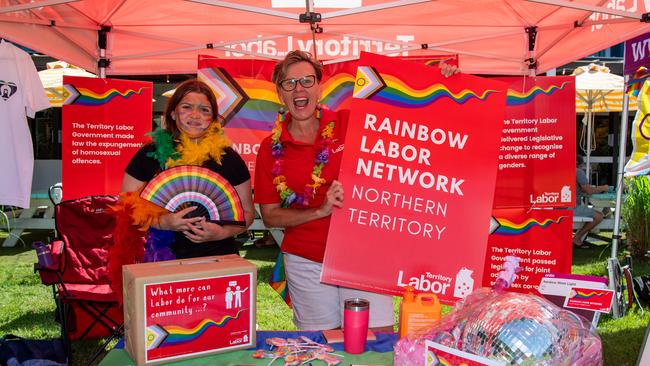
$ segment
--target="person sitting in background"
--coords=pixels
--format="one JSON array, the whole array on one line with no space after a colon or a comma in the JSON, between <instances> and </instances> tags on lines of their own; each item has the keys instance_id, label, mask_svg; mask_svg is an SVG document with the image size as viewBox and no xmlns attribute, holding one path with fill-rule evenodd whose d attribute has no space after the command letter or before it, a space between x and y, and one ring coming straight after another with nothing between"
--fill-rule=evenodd
<instances>
[{"instance_id":1,"label":"person sitting in background","mask_svg":"<svg viewBox=\"0 0 650 366\"><path fill-rule=\"evenodd\" d=\"M590 184L585 172L582 168L584 164L582 156L578 155L576 158L576 207L573 208L574 216L589 217L593 219L591 222L585 222L582 228L578 230L574 236L572 241L575 248L589 248L586 244L583 243L583 238L589 231L597 226L602 221L604 217L602 213L587 205L589 195L608 191L609 187L608 185L603 185L595 186Z\"/></svg>"}]
</instances>

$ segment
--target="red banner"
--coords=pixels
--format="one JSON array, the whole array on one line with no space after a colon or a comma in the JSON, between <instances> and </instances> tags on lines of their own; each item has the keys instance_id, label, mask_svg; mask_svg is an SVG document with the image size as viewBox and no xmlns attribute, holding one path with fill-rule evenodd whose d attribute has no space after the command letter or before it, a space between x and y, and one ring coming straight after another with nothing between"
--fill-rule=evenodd
<instances>
[{"instance_id":1,"label":"red banner","mask_svg":"<svg viewBox=\"0 0 650 366\"><path fill-rule=\"evenodd\" d=\"M496 278L502 267L506 256L515 256L521 258L520 265L522 270L518 275L517 280L511 285L510 289L517 292L528 293L532 292L538 294L537 290L542 278L548 273L571 273L572 256L571 243L573 212L569 210L537 210L515 209L494 209L493 214L493 228L488 240L488 246L485 261L485 270L483 278L483 286L490 287L494 285Z\"/></svg>"},{"instance_id":2,"label":"red banner","mask_svg":"<svg viewBox=\"0 0 650 366\"><path fill-rule=\"evenodd\" d=\"M500 82L462 74L445 79L437 68L365 53L360 58L340 175L346 194L344 209L333 212L321 280L334 284L396 295L401 294L405 285L412 285L422 292L435 292L442 301L449 304L464 296L481 283L496 174L499 142L505 109L506 85Z\"/></svg>"},{"instance_id":3,"label":"red banner","mask_svg":"<svg viewBox=\"0 0 650 366\"><path fill-rule=\"evenodd\" d=\"M251 337L254 325L250 318L254 303L251 273L245 273L209 278L153 284L146 284L144 289L146 342L145 362L157 360L172 360L180 356L205 352L217 349L227 349L251 342Z\"/></svg>"},{"instance_id":4,"label":"red banner","mask_svg":"<svg viewBox=\"0 0 650 366\"><path fill-rule=\"evenodd\" d=\"M499 166L494 203L494 208L535 207L575 207L575 175L576 171L575 154L575 77L519 77L517 78L495 78L508 83L508 92L507 105L499 156Z\"/></svg>"},{"instance_id":5,"label":"red banner","mask_svg":"<svg viewBox=\"0 0 650 366\"><path fill-rule=\"evenodd\" d=\"M152 82L146 82L110 79L102 79L65 76L63 80L66 97L62 110L62 179L65 189L62 197L67 200L92 195L119 194L125 168L134 154L146 141L145 133L150 132L152 124Z\"/></svg>"},{"instance_id":6,"label":"red banner","mask_svg":"<svg viewBox=\"0 0 650 366\"><path fill-rule=\"evenodd\" d=\"M600 312L605 314L609 313L612 305L614 294L614 290L606 289L599 289L575 287L571 289L571 290L564 303L564 307L569 308Z\"/></svg>"},{"instance_id":7,"label":"red banner","mask_svg":"<svg viewBox=\"0 0 650 366\"><path fill-rule=\"evenodd\" d=\"M269 135L274 125L277 113L281 106L271 77L276 61L248 60L226 60L205 56L199 56L198 77L210 85L217 96L220 114L224 117L223 124L226 135L233 141L233 147L245 161L252 175L254 174L254 166L258 149L262 139ZM342 108L349 108L349 102L352 92L356 62L346 62L325 66L323 71L322 94L321 103L328 106L332 111Z\"/></svg>"},{"instance_id":8,"label":"red banner","mask_svg":"<svg viewBox=\"0 0 650 366\"><path fill-rule=\"evenodd\" d=\"M198 78L208 83L215 92L219 106L219 113L224 117L223 124L225 132L233 143L233 147L245 161L253 176L257 152L262 139L269 135L274 125L277 113L281 106L272 79L272 72L276 62L261 60L230 60L220 59L209 56L199 55L198 64ZM352 95L357 64L356 60L325 65L323 69L321 104L326 105L330 110L349 109ZM428 65L437 65L444 60L447 64L458 65L457 55L433 55L435 56L403 57L405 59Z\"/></svg>"}]
</instances>

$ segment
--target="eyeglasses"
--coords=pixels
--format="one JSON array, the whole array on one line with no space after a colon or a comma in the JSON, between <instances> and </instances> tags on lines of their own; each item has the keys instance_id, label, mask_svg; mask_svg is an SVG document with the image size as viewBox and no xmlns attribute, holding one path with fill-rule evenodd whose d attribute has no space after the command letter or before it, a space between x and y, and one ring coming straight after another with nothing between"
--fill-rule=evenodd
<instances>
[{"instance_id":1,"label":"eyeglasses","mask_svg":"<svg viewBox=\"0 0 650 366\"><path fill-rule=\"evenodd\" d=\"M316 75L307 75L299 78L287 79L281 80L279 83L280 87L285 91L289 92L294 90L299 82L303 88L310 88L315 84L316 80Z\"/></svg>"}]
</instances>

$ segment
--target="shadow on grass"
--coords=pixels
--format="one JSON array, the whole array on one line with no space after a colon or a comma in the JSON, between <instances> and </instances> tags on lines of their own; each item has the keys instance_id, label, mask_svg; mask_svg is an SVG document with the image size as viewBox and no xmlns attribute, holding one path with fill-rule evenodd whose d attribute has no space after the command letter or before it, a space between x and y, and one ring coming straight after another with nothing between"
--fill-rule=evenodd
<instances>
[{"instance_id":1,"label":"shadow on grass","mask_svg":"<svg viewBox=\"0 0 650 366\"><path fill-rule=\"evenodd\" d=\"M31 311L26 311L19 316L12 319L0 327L0 332L5 329L4 334L8 330L12 330L20 329L25 331L28 335L15 334L29 338L35 334L46 333L51 335L54 330L54 334L58 337L60 334L60 327L59 323L55 321L55 310L44 310L39 312Z\"/></svg>"},{"instance_id":2,"label":"shadow on grass","mask_svg":"<svg viewBox=\"0 0 650 366\"><path fill-rule=\"evenodd\" d=\"M20 238L14 247L1 247L2 244L9 234L6 230L0 232L0 256L10 256L33 250L30 245L36 241L48 242L54 238L54 230L40 230L24 231L20 236Z\"/></svg>"},{"instance_id":3,"label":"shadow on grass","mask_svg":"<svg viewBox=\"0 0 650 366\"><path fill-rule=\"evenodd\" d=\"M250 260L263 261L272 262L274 263L276 259L279 252L279 247L276 246L272 247L268 247L258 248L253 245L246 245L240 249L240 253L243 258Z\"/></svg>"},{"instance_id":4,"label":"shadow on grass","mask_svg":"<svg viewBox=\"0 0 650 366\"><path fill-rule=\"evenodd\" d=\"M70 366L91 366L98 365L101 361L106 355L106 353L102 354L90 365L88 365L89 360L95 353L103 343L106 339L93 339L91 340L80 340L72 342L72 354ZM113 347L111 346L107 348L110 351Z\"/></svg>"},{"instance_id":5,"label":"shadow on grass","mask_svg":"<svg viewBox=\"0 0 650 366\"><path fill-rule=\"evenodd\" d=\"M0 247L0 257L6 256L6 257L19 255L34 250L30 247L24 247L20 245L15 246L17 247Z\"/></svg>"},{"instance_id":6,"label":"shadow on grass","mask_svg":"<svg viewBox=\"0 0 650 366\"><path fill-rule=\"evenodd\" d=\"M271 275L273 271L273 265L269 265L267 266L262 266L258 267L258 271L257 276L258 283L268 283L271 277Z\"/></svg>"},{"instance_id":7,"label":"shadow on grass","mask_svg":"<svg viewBox=\"0 0 650 366\"><path fill-rule=\"evenodd\" d=\"M637 358L640 352L640 348L646 331L646 324L641 324L637 327L629 327L623 330L612 332L608 332L600 335L603 344L604 356L604 366L632 366L636 365Z\"/></svg>"}]
</instances>

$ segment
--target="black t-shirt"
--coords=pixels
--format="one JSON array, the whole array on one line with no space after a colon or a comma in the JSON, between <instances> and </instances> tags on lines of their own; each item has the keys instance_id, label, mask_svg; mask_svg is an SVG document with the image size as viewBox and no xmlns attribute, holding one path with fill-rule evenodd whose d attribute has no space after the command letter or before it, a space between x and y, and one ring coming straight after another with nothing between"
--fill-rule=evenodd
<instances>
[{"instance_id":1,"label":"black t-shirt","mask_svg":"<svg viewBox=\"0 0 650 366\"><path fill-rule=\"evenodd\" d=\"M202 243L194 243L189 240L180 232L175 232L175 241L172 245L172 249L177 258L191 258L205 256L232 254L239 254L233 237L222 240ZM245 182L251 178L245 163L237 153L231 148L225 148L220 165L211 159L205 162L202 166L217 173L226 179L231 185L236 186ZM132 177L143 182L147 182L162 170L158 161L146 155L155 150L154 144L149 144L142 147L134 156L129 163L125 170Z\"/></svg>"}]
</instances>

